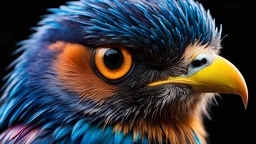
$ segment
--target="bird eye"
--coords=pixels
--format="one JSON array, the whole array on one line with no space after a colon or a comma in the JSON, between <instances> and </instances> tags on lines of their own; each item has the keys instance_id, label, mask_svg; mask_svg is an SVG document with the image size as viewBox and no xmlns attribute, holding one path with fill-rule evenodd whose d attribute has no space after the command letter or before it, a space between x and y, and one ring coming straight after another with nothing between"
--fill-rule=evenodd
<instances>
[{"instance_id":1,"label":"bird eye","mask_svg":"<svg viewBox=\"0 0 256 144\"><path fill-rule=\"evenodd\" d=\"M114 48L108 48L102 47L104 48L98 48L95 53L95 64L97 69L101 75L108 79L113 80L118 79L123 77L128 73L132 66L132 57L129 51L122 47Z\"/></svg>"}]
</instances>

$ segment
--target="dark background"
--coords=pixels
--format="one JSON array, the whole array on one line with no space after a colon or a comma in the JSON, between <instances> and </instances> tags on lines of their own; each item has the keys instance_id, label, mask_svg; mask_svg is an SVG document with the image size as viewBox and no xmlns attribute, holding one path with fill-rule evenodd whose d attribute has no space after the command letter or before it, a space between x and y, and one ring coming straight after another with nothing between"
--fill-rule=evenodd
<instances>
[{"instance_id":1,"label":"dark background","mask_svg":"<svg viewBox=\"0 0 256 144\"><path fill-rule=\"evenodd\" d=\"M0 38L0 78L4 77L9 72L5 69L17 56L12 56L11 53L18 48L15 44L20 41L28 38L28 36L33 33L29 28L36 25L42 15L47 14L46 9L56 7L60 5L65 4L65 0L34 0L10 1L6 0L5 2L1 2L1 7L0 12L1 16L0 29L1 33ZM244 16L242 8L241 1L229 0L199 0L205 8L210 9L211 14L215 19L218 27L221 23L223 26L223 36L228 35L222 42L223 48L221 52L221 55L231 61L241 72L244 76L250 91L250 89L248 68L249 56L249 46L247 40L248 35L246 30L249 29L247 26L248 19ZM209 132L209 141L213 144L230 144L237 143L246 144L248 143L249 127L249 120L248 116L252 109L253 97L250 95L248 108L245 111L242 102L239 96L233 95L222 95L222 98L217 98L218 105L212 107L210 113L212 117L212 120L205 120L205 124L208 132ZM4 84L1 80L0 87Z\"/></svg>"}]
</instances>

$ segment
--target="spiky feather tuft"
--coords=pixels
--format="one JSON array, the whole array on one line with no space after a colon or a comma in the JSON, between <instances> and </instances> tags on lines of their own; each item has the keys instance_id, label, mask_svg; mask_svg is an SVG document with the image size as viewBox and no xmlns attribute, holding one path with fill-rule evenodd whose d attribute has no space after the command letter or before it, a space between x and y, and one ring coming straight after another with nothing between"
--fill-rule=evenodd
<instances>
[{"instance_id":1,"label":"spiky feather tuft","mask_svg":"<svg viewBox=\"0 0 256 144\"><path fill-rule=\"evenodd\" d=\"M215 26L215 22L212 18L209 12L205 11L202 5L192 0L156 0L158 1L150 0L137 1L131 0L126 1L120 0L83 0L80 2L69 2L67 6L61 6L60 9L49 9L56 15L65 17L64 19L79 23L83 27L84 40L87 45L98 46L108 44L121 44L134 49L144 49L144 52L151 56L159 57L159 53L163 57L177 54L177 53L182 53L189 44L193 44L197 41L203 45L205 44L214 45L216 40L221 40L221 29L219 30ZM53 19L49 18L42 22L47 23L52 22Z\"/></svg>"}]
</instances>

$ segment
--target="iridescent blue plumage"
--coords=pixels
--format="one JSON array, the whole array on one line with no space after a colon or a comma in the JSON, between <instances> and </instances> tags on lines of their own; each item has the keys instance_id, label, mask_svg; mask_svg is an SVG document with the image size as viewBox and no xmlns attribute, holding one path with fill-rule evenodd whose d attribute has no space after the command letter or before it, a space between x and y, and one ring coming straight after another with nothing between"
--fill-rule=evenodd
<instances>
[{"instance_id":1,"label":"iridescent blue plumage","mask_svg":"<svg viewBox=\"0 0 256 144\"><path fill-rule=\"evenodd\" d=\"M71 92L66 90L59 85L56 79L56 74L50 70L52 61L56 58L54 53L47 53L48 49L42 49L42 47L46 47L52 43L58 41L72 42L94 47L109 44L120 44L133 49L140 49L145 50L145 56L166 58L172 55L180 55L189 44L197 42L204 44L213 45L215 40L220 38L221 31L215 30L215 24L208 12L207 14L201 5L191 0L146 0L136 1L130 0L126 1L120 0L82 0L79 2L68 2L67 6L62 6L57 9L49 9L53 14L47 16L39 23L40 27L34 28L37 32L31 36L29 40L24 41L20 43L21 48L16 52L25 51L11 66L15 66L14 71L10 74L6 83L4 93L0 100L0 129L5 129L10 126L20 123L27 125L32 125L40 128L45 131L42 135L37 138L35 142L49 141L63 143L119 143L128 144L132 142L144 143L148 143L147 136L142 136L134 138L132 132L126 135L122 132L113 132L113 126L106 126L104 129L96 124L90 122L94 120L93 116L84 117L83 110L91 108L95 103L89 100L83 102Z\"/></svg>"},{"instance_id":2,"label":"iridescent blue plumage","mask_svg":"<svg viewBox=\"0 0 256 144\"><path fill-rule=\"evenodd\" d=\"M174 0L144 1L137 2L135 5L128 1L107 1L87 1L82 3L69 3L70 6L64 6L59 9L50 9L58 15L63 15L66 13L77 16L72 16L68 19L79 23L83 25L86 40L88 44L99 45L110 43L120 43L133 47L139 47L148 46L150 49L153 43L157 45L152 50L156 49L160 50L169 48L183 50L187 45L196 41L200 42L203 44L209 43L220 36L218 30L214 31L215 25L209 13L206 13L201 5L191 0L186 1L180 0L177 2ZM96 44L95 39L100 39Z\"/></svg>"}]
</instances>

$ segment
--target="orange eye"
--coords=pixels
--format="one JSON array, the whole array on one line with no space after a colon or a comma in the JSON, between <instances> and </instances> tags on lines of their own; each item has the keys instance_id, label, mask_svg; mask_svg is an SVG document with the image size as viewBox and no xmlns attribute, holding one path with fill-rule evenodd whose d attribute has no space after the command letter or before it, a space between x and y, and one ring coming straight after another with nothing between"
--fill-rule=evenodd
<instances>
[{"instance_id":1,"label":"orange eye","mask_svg":"<svg viewBox=\"0 0 256 144\"><path fill-rule=\"evenodd\" d=\"M132 57L129 51L122 47L116 48L106 48L102 47L104 48L98 48L95 53L95 64L97 69L101 75L108 79L113 80L118 79L123 77L128 73L132 66Z\"/></svg>"}]
</instances>

